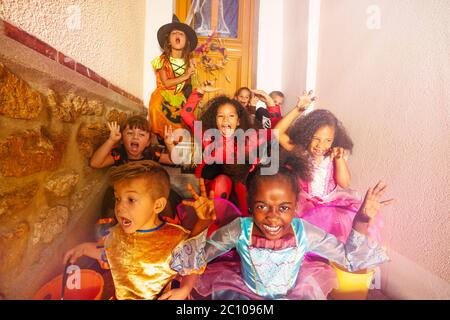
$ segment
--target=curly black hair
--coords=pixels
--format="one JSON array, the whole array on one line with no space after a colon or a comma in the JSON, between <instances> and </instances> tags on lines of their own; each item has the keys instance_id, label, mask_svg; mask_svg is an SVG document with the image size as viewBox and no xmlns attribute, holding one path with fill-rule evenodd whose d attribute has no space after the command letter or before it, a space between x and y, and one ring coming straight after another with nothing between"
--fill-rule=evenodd
<instances>
[{"instance_id":1,"label":"curly black hair","mask_svg":"<svg viewBox=\"0 0 450 320\"><path fill-rule=\"evenodd\" d=\"M233 105L238 115L239 121L239 128L243 129L244 131L248 129L253 128L248 111L237 101L225 95L220 95L208 101L205 107L206 110L201 117L202 122L203 126L203 130L211 129L213 128L218 129L216 122L216 117L219 107L228 104Z\"/></svg>"},{"instance_id":2,"label":"curly black hair","mask_svg":"<svg viewBox=\"0 0 450 320\"><path fill-rule=\"evenodd\" d=\"M253 129L257 130L263 127L257 123L252 125L248 111L237 101L225 95L220 95L210 100L209 100L205 106L206 110L201 117L202 123L203 131L210 129L218 129L217 127L216 116L220 107L226 104L232 105L235 109L238 115L239 121L239 125L237 129L241 129L245 131L249 129ZM220 173L222 173L228 175L233 178L234 181L244 182L247 176L251 164L224 164L220 166ZM246 155L246 161L248 161L248 155ZM212 179L211 175L208 179ZM219 173L215 172L216 176Z\"/></svg>"},{"instance_id":3,"label":"curly black hair","mask_svg":"<svg viewBox=\"0 0 450 320\"><path fill-rule=\"evenodd\" d=\"M254 170L249 173L246 181L247 195L247 199L249 206L249 211L251 211L251 207L254 202L254 198L259 184L271 179L279 179L280 176L286 178L291 186L292 189L296 196L296 203L298 200L298 195L300 191L300 187L297 178L298 176L303 180L309 181L311 176L311 163L309 160L307 153L303 148L296 146L293 150L288 152L288 151L281 148L279 160L279 170L273 175L263 175L261 170L268 165L257 165Z\"/></svg>"},{"instance_id":4,"label":"curly black hair","mask_svg":"<svg viewBox=\"0 0 450 320\"><path fill-rule=\"evenodd\" d=\"M330 111L322 109L318 109L298 119L292 124L287 133L291 141L294 145L298 145L307 150L312 140L314 133L323 126L329 126L335 128L335 136L332 147L341 147L352 152L353 148L353 142L342 124Z\"/></svg>"}]
</instances>

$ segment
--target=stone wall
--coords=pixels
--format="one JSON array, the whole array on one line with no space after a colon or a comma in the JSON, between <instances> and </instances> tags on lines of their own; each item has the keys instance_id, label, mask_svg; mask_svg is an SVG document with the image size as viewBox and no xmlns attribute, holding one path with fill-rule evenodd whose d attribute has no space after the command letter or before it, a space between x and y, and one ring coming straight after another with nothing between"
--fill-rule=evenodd
<instances>
[{"instance_id":1,"label":"stone wall","mask_svg":"<svg viewBox=\"0 0 450 320\"><path fill-rule=\"evenodd\" d=\"M0 297L8 299L30 299L41 285L62 271L62 253L74 244L92 239L95 221L100 215L100 206L106 183L107 170L94 170L89 167L89 159L95 149L103 143L109 135L107 121L122 121L134 114L145 114L146 110L143 106L75 72L2 34L0 29L0 138Z\"/></svg>"}]
</instances>

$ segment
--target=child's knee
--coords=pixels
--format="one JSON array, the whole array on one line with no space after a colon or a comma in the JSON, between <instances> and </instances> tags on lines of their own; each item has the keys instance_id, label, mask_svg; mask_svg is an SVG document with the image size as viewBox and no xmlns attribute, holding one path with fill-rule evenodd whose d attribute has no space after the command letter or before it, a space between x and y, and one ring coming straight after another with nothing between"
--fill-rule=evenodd
<instances>
[{"instance_id":1,"label":"child's knee","mask_svg":"<svg viewBox=\"0 0 450 320\"><path fill-rule=\"evenodd\" d=\"M210 186L210 190L213 190L216 196L217 196L224 199L228 199L230 195L232 188L233 183L230 177L222 174L214 178Z\"/></svg>"}]
</instances>

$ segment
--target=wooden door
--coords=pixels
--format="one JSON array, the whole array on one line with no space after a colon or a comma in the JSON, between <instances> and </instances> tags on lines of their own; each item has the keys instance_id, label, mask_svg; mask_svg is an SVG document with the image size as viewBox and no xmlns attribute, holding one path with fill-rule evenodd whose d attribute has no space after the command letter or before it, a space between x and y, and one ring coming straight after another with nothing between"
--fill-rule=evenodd
<instances>
[{"instance_id":1,"label":"wooden door","mask_svg":"<svg viewBox=\"0 0 450 320\"><path fill-rule=\"evenodd\" d=\"M196 31L199 39L199 43L198 47L207 42L212 31L216 30L216 37L211 40L217 41L219 45L225 48L226 59L224 59L223 52L210 50L207 55L213 65L220 65L224 64L222 69L214 71L205 71L201 64L201 59L202 55L196 54L197 67L197 79L199 83L205 80L215 80L214 86L222 89L218 92L233 96L237 89L243 86L252 88L255 82L254 51L256 38L255 25L258 19L255 19L257 8L254 0L176 0L176 14L181 21L185 22L190 12L191 6L197 6L202 5L201 16L198 14L193 17L191 24ZM223 33L219 33L223 28L224 23L228 29ZM207 99L211 98L211 95L204 98Z\"/></svg>"}]
</instances>

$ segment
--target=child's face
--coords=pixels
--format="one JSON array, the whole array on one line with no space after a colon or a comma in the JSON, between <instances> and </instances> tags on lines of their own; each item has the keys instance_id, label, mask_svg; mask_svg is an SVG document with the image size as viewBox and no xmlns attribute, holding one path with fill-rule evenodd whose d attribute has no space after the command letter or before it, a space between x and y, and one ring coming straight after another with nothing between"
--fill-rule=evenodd
<instances>
[{"instance_id":1,"label":"child's face","mask_svg":"<svg viewBox=\"0 0 450 320\"><path fill-rule=\"evenodd\" d=\"M127 126L123 131L122 136L123 134L122 140L127 153L130 159L140 159L145 148L149 146L151 141L150 138L150 133L146 131L137 128L131 129Z\"/></svg>"},{"instance_id":2,"label":"child's face","mask_svg":"<svg viewBox=\"0 0 450 320\"><path fill-rule=\"evenodd\" d=\"M241 103L242 106L247 107L248 103L249 104L251 97L251 93L247 90L241 90L241 91L236 98L237 101Z\"/></svg>"},{"instance_id":3,"label":"child's face","mask_svg":"<svg viewBox=\"0 0 450 320\"><path fill-rule=\"evenodd\" d=\"M133 233L139 230L143 230L155 228L158 220L155 210L155 202L152 198L148 181L143 178L136 178L117 182L114 184L115 202L115 213L117 221L126 233Z\"/></svg>"},{"instance_id":4,"label":"child's face","mask_svg":"<svg viewBox=\"0 0 450 320\"><path fill-rule=\"evenodd\" d=\"M216 118L216 124L218 129L224 137L230 137L234 133L236 129L239 125L239 117L235 107L232 105L227 103L219 107L217 111Z\"/></svg>"},{"instance_id":5,"label":"child's face","mask_svg":"<svg viewBox=\"0 0 450 320\"><path fill-rule=\"evenodd\" d=\"M252 206L253 218L257 233L268 239L274 240L282 237L287 234L292 233L291 223L294 216L294 212L296 207L296 196L289 182L286 177L281 176L280 178L273 177L264 180L264 183L259 182Z\"/></svg>"},{"instance_id":6,"label":"child's face","mask_svg":"<svg viewBox=\"0 0 450 320\"><path fill-rule=\"evenodd\" d=\"M334 127L326 125L320 128L315 132L313 136L310 144L309 149L310 154L314 157L318 157L323 156L328 152L332 145L334 140L335 135L335 131Z\"/></svg>"},{"instance_id":7,"label":"child's face","mask_svg":"<svg viewBox=\"0 0 450 320\"><path fill-rule=\"evenodd\" d=\"M186 45L186 36L184 32L179 30L172 30L169 36L169 41L172 49L179 50L183 50Z\"/></svg>"},{"instance_id":8,"label":"child's face","mask_svg":"<svg viewBox=\"0 0 450 320\"><path fill-rule=\"evenodd\" d=\"M278 95L273 95L272 98L276 106L277 105L282 106L284 102L284 98Z\"/></svg>"}]
</instances>

